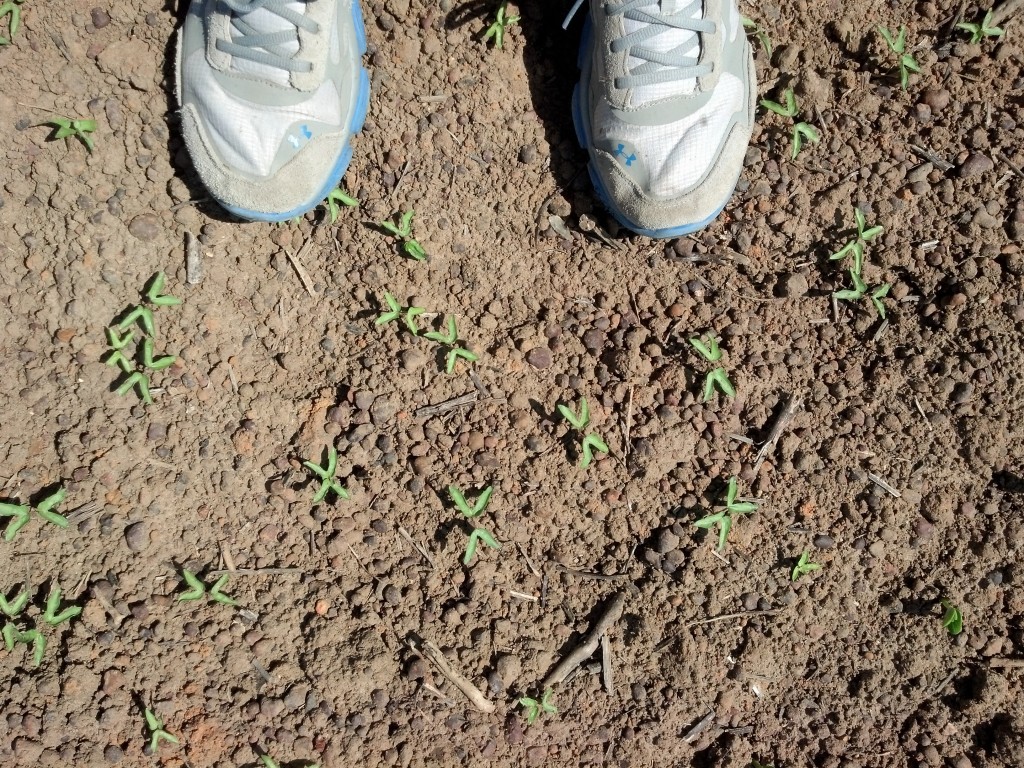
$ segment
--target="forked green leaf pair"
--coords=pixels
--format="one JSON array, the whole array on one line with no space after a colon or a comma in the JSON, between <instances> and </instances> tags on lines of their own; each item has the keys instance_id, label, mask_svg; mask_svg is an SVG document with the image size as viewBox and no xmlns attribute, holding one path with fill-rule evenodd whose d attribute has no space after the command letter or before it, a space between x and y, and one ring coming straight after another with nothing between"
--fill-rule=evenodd
<instances>
[{"instance_id":1,"label":"forked green leaf pair","mask_svg":"<svg viewBox=\"0 0 1024 768\"><path fill-rule=\"evenodd\" d=\"M566 404L558 404L557 409L576 431L582 435L580 451L581 455L580 468L585 469L591 464L594 458L594 450L609 455L610 449L600 436L595 433L583 434L590 421L589 405L585 397L581 397L580 410L578 415Z\"/></svg>"},{"instance_id":2,"label":"forked green leaf pair","mask_svg":"<svg viewBox=\"0 0 1024 768\"><path fill-rule=\"evenodd\" d=\"M20 631L12 624L6 624L2 630L2 634L7 652L12 652L18 644L32 645L34 666L38 667L41 663L44 656L47 643L46 637L42 633L35 629Z\"/></svg>"},{"instance_id":3,"label":"forked green leaf pair","mask_svg":"<svg viewBox=\"0 0 1024 768\"><path fill-rule=\"evenodd\" d=\"M182 569L182 577L189 588L178 597L178 602L185 602L197 600L207 595L213 601L230 606L237 606L238 602L226 594L222 590L230 578L230 574L224 574L217 579L212 586L209 586L188 569Z\"/></svg>"},{"instance_id":4,"label":"forked green leaf pair","mask_svg":"<svg viewBox=\"0 0 1024 768\"><path fill-rule=\"evenodd\" d=\"M1002 37L1005 33L1003 29L992 25L993 11L988 10L981 22L964 22L956 24L956 28L969 32L971 35L970 43L977 44L987 37Z\"/></svg>"},{"instance_id":5,"label":"forked green leaf pair","mask_svg":"<svg viewBox=\"0 0 1024 768\"><path fill-rule=\"evenodd\" d=\"M486 508L492 495L493 487L488 485L480 494L474 504L470 506L462 491L455 484L448 487L449 496L460 512L466 518L471 519L480 516Z\"/></svg>"},{"instance_id":6,"label":"forked green leaf pair","mask_svg":"<svg viewBox=\"0 0 1024 768\"><path fill-rule=\"evenodd\" d=\"M53 509L64 500L67 491L61 486L56 492L47 497L34 508L28 505L0 503L0 517L12 518L4 535L5 541L12 541L21 529L29 522L33 510L39 518L61 528L68 528L68 520Z\"/></svg>"},{"instance_id":7,"label":"forked green leaf pair","mask_svg":"<svg viewBox=\"0 0 1024 768\"><path fill-rule=\"evenodd\" d=\"M716 366L706 374L703 390L703 401L708 402L713 397L716 387L724 394L729 397L735 397L736 392L724 366ZM701 338L690 338L690 343L706 361L713 364L721 361L723 354L716 337L712 334L708 334Z\"/></svg>"},{"instance_id":8,"label":"forked green leaf pair","mask_svg":"<svg viewBox=\"0 0 1024 768\"><path fill-rule=\"evenodd\" d=\"M724 549L728 535L733 523L733 516L748 514L756 511L758 505L750 501L737 501L738 489L737 477L733 476L729 481L725 501L725 509L696 521L694 525L699 528L709 530L717 525L719 529L719 536L718 551Z\"/></svg>"},{"instance_id":9,"label":"forked green leaf pair","mask_svg":"<svg viewBox=\"0 0 1024 768\"><path fill-rule=\"evenodd\" d=\"M762 46L767 56L770 58L773 52L773 48L769 37L766 31L754 20L745 16L741 17L742 24L748 35L753 34Z\"/></svg>"},{"instance_id":10,"label":"forked green leaf pair","mask_svg":"<svg viewBox=\"0 0 1024 768\"><path fill-rule=\"evenodd\" d=\"M375 325L379 326L398 321L404 313L404 323L411 334L417 336L421 333L416 318L425 312L424 308L411 306L404 309L391 293L385 291L384 296L388 310L381 313L375 321Z\"/></svg>"},{"instance_id":11,"label":"forked green leaf pair","mask_svg":"<svg viewBox=\"0 0 1024 768\"><path fill-rule=\"evenodd\" d=\"M30 591L26 588L14 599L8 601L5 594L0 594L0 611L9 618L13 619L20 615L27 605L30 598Z\"/></svg>"},{"instance_id":12,"label":"forked green leaf pair","mask_svg":"<svg viewBox=\"0 0 1024 768\"><path fill-rule=\"evenodd\" d=\"M21 10L20 6L25 0L8 0L0 5L0 28L4 25L6 20L8 38L0 33L0 46L9 45L13 40L20 28L21 16Z\"/></svg>"},{"instance_id":13,"label":"forked green leaf pair","mask_svg":"<svg viewBox=\"0 0 1024 768\"><path fill-rule=\"evenodd\" d=\"M398 226L389 220L380 223L381 228L402 242L402 250L412 258L418 261L426 260L427 254L420 244L412 236L412 222L415 211L411 210L401 215Z\"/></svg>"},{"instance_id":14,"label":"forked green leaf pair","mask_svg":"<svg viewBox=\"0 0 1024 768\"><path fill-rule=\"evenodd\" d=\"M86 147L90 154L94 148L94 141L88 134L93 133L97 127L97 121L90 119L74 119L66 117L53 117L42 124L55 127L50 140L55 140L73 137L78 138ZM3 15L4 4L0 9L0 18Z\"/></svg>"},{"instance_id":15,"label":"forked green leaf pair","mask_svg":"<svg viewBox=\"0 0 1024 768\"><path fill-rule=\"evenodd\" d=\"M325 203L328 208L330 220L332 224L336 222L340 214L340 206L353 207L358 207L359 203L356 199L350 196L339 187L330 191L325 199Z\"/></svg>"},{"instance_id":16,"label":"forked green leaf pair","mask_svg":"<svg viewBox=\"0 0 1024 768\"><path fill-rule=\"evenodd\" d=\"M953 636L959 635L963 629L963 615L959 608L947 599L942 599L941 604L944 609L944 614L942 618L942 625Z\"/></svg>"},{"instance_id":17,"label":"forked green leaf pair","mask_svg":"<svg viewBox=\"0 0 1024 768\"><path fill-rule=\"evenodd\" d=\"M150 733L149 749L152 754L156 752L162 740L176 745L179 744L179 739L165 729L163 720L156 715L151 709L147 708L144 711L147 728Z\"/></svg>"},{"instance_id":18,"label":"forked green leaf pair","mask_svg":"<svg viewBox=\"0 0 1024 768\"><path fill-rule=\"evenodd\" d=\"M835 297L840 300L853 301L858 301L866 296L880 317L884 320L887 316L883 300L889 293L891 286L886 282L869 292L868 286L863 279L852 267L849 271L854 288L835 292Z\"/></svg>"},{"instance_id":19,"label":"forked green leaf pair","mask_svg":"<svg viewBox=\"0 0 1024 768\"><path fill-rule=\"evenodd\" d=\"M795 160L803 147L805 141L817 144L820 140L820 134L814 126L806 122L796 121L793 127L792 134L792 146L791 159ZM797 101L792 88L787 88L784 94L785 105L768 99L762 99L760 103L762 107L783 117L795 119L799 112Z\"/></svg>"},{"instance_id":20,"label":"forked green leaf pair","mask_svg":"<svg viewBox=\"0 0 1024 768\"><path fill-rule=\"evenodd\" d=\"M337 450L331 445L327 449L327 463L325 467L309 461L303 461L304 466L320 478L321 484L313 499L313 504L318 504L324 501L332 490L340 498L346 500L350 498L348 491L338 483L335 477L337 471L338 455Z\"/></svg>"},{"instance_id":21,"label":"forked green leaf pair","mask_svg":"<svg viewBox=\"0 0 1024 768\"><path fill-rule=\"evenodd\" d=\"M528 725L532 724L543 714L557 714L558 710L552 701L553 693L551 688L547 688L543 693L540 700L529 697L518 698L517 703L524 708L523 713Z\"/></svg>"},{"instance_id":22,"label":"forked green leaf pair","mask_svg":"<svg viewBox=\"0 0 1024 768\"><path fill-rule=\"evenodd\" d=\"M813 572L820 569L822 566L816 563L810 562L810 556L807 550L803 551L791 572L791 580L796 581L802 576Z\"/></svg>"},{"instance_id":23,"label":"forked green leaf pair","mask_svg":"<svg viewBox=\"0 0 1024 768\"><path fill-rule=\"evenodd\" d=\"M58 586L54 586L47 599L45 609L42 617L45 623L51 626L55 627L81 614L82 607L74 605L68 606L65 610L58 612L61 602L61 591Z\"/></svg>"},{"instance_id":24,"label":"forked green leaf pair","mask_svg":"<svg viewBox=\"0 0 1024 768\"><path fill-rule=\"evenodd\" d=\"M497 11L495 20L487 29L483 38L484 43L493 38L494 40L495 48L499 49L503 48L504 38L507 28L520 20L520 15L510 16L507 13L507 9L508 1L501 3Z\"/></svg>"},{"instance_id":25,"label":"forked green leaf pair","mask_svg":"<svg viewBox=\"0 0 1024 768\"><path fill-rule=\"evenodd\" d=\"M897 56L897 64L900 75L900 81L902 89L907 91L910 73L920 73L921 69L912 54L908 53L906 49L906 27L902 26L897 34L893 34L888 28L880 25L878 30L891 51Z\"/></svg>"},{"instance_id":26,"label":"forked green leaf pair","mask_svg":"<svg viewBox=\"0 0 1024 768\"><path fill-rule=\"evenodd\" d=\"M489 531L483 528L476 527L471 533L468 540L463 560L464 565L469 565L473 558L481 542L494 549L500 550L501 546Z\"/></svg>"},{"instance_id":27,"label":"forked green leaf pair","mask_svg":"<svg viewBox=\"0 0 1024 768\"><path fill-rule=\"evenodd\" d=\"M862 274L865 248L865 244L884 232L884 228L880 226L867 227L866 216L859 208L855 207L856 237L847 242L842 248L830 255L830 260L842 260L848 255L852 254L854 258L854 269L858 274Z\"/></svg>"},{"instance_id":28,"label":"forked green leaf pair","mask_svg":"<svg viewBox=\"0 0 1024 768\"><path fill-rule=\"evenodd\" d=\"M424 337L449 348L446 358L446 373L451 374L454 370L458 359L463 359L471 363L479 360L479 356L471 352L459 344L455 316L450 314L447 318L447 333L434 331L423 333Z\"/></svg>"}]
</instances>

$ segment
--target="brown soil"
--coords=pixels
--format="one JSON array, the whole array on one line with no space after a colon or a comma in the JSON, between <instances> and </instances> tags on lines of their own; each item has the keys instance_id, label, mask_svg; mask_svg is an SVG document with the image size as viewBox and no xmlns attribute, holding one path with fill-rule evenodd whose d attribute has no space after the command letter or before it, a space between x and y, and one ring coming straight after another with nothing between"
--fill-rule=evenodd
<instances>
[{"instance_id":1,"label":"brown soil","mask_svg":"<svg viewBox=\"0 0 1024 768\"><path fill-rule=\"evenodd\" d=\"M54 630L38 670L24 646L0 654L0 761L17 766L255 766L263 749L288 766L616 765L645 766L1014 766L1024 752L1022 589L1024 239L1024 18L1010 19L1004 40L972 45L950 27L960 3L779 3L749 9L776 43L772 59L757 51L762 92L778 98L789 83L823 139L791 162L784 120L761 115L736 198L709 231L666 244L620 234L594 200L569 118L579 26L558 28L568 2L520 2L522 17L499 52L479 40L494 4L396 0L366 3L373 102L345 184L363 203L330 226L321 212L285 226L233 223L202 197L177 132L167 59L184 1L26 0L22 32L0 55L4 169L0 177L0 362L0 501L34 500L63 483L73 524L65 531L35 519L1 550L0 589L34 591L20 628L36 622L52 583L84 613ZM154 377L154 405L115 395L104 331L159 269L183 304L157 310L157 350L181 361ZM559 712L526 726L515 701L531 693L620 590L626 609L609 633L615 687L605 692L596 657L553 693ZM827 255L843 243L856 205L887 231L866 249L869 282L893 284L884 328L867 303L831 305L847 276ZM437 327L449 313L480 362L446 376L437 345L375 322L386 289ZM469 526L453 509L445 488L495 488L480 522L503 544L461 564ZM692 523L717 504L731 475L761 508L737 519L723 553ZM613 455L579 470L574 439L555 407L585 397ZM687 340L709 330L720 336L738 397L699 402L705 366ZM225 588L242 606L177 602L182 570L243 569ZM407 646L413 635L434 642L497 709L485 715ZM873 27L903 23L924 72L901 91ZM319 460L332 444L351 499L312 506L316 485L300 460ZM373 224L410 207L430 262L409 261ZM97 119L94 154L36 125L52 113ZM143 707L149 706L181 741L147 757ZM791 397L803 405L757 472L753 458ZM203 280L186 284L185 235L199 237ZM964 610L964 632L955 638L942 627L942 597ZM471 393L476 403L425 418L417 409ZM804 549L822 569L793 583L789 571ZM595 224L611 233L611 246L590 234ZM288 259L298 252L309 292Z\"/></svg>"}]
</instances>

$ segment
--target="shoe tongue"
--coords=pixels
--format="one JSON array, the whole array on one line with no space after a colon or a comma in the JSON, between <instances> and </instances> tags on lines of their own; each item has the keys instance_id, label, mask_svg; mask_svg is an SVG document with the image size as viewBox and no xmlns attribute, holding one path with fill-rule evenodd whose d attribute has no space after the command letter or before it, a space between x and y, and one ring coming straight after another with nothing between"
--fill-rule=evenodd
<instances>
[{"instance_id":1,"label":"shoe tongue","mask_svg":"<svg viewBox=\"0 0 1024 768\"><path fill-rule=\"evenodd\" d=\"M663 53L672 51L682 46L684 51L693 47L690 56L696 56L696 32L664 26L659 34L646 40L638 46ZM696 80L679 80L647 86L640 86L633 89L631 101L636 107L651 101L675 96L692 94L696 88ZM691 0L653 0L637 10L654 14L671 15L680 13L687 5L694 4L694 10L691 16L696 21L703 18L702 3L693 4ZM627 35L650 26L648 23L627 18L623 18L624 30ZM627 64L630 69L649 63L644 59L631 56ZM656 72L665 68L659 66Z\"/></svg>"},{"instance_id":2,"label":"shoe tongue","mask_svg":"<svg viewBox=\"0 0 1024 768\"><path fill-rule=\"evenodd\" d=\"M253 30L253 34L261 35L285 31L291 33L292 37L288 42L275 46L276 51L289 55L294 55L299 51L298 33L297 28L278 14L264 7L260 7L238 15L238 19ZM254 75L281 85L288 85L290 81L290 72L281 69L238 57L234 57L232 67L237 72ZM293 0L285 4L289 9L303 15L308 4L299 0ZM241 34L235 27L233 37Z\"/></svg>"}]
</instances>

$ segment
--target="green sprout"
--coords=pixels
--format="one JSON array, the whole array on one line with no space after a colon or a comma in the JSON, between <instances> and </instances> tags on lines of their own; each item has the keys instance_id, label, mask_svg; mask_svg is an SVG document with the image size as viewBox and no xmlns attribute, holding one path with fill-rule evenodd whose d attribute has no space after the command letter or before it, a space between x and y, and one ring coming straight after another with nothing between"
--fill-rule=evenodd
<instances>
[{"instance_id":1,"label":"green sprout","mask_svg":"<svg viewBox=\"0 0 1024 768\"><path fill-rule=\"evenodd\" d=\"M156 752L159 746L160 741L164 740L176 745L179 744L179 739L175 736L164 729L164 722L151 709L145 708L144 713L147 727L150 733L149 751L152 753Z\"/></svg>"},{"instance_id":2,"label":"green sprout","mask_svg":"<svg viewBox=\"0 0 1024 768\"><path fill-rule=\"evenodd\" d=\"M67 528L69 524L66 518L52 509L62 502L66 495L65 489L61 486L57 491L44 499L34 508L27 505L0 503L0 517L9 517L14 519L8 526L4 537L5 541L12 541L21 529L29 522L32 510L45 521L61 528Z\"/></svg>"},{"instance_id":3,"label":"green sprout","mask_svg":"<svg viewBox=\"0 0 1024 768\"><path fill-rule=\"evenodd\" d=\"M715 366L706 376L703 391L703 399L706 403L713 397L716 386L724 394L729 397L735 397L736 393L735 389L729 378L724 366ZM706 361L713 364L719 362L722 358L722 352L717 340L713 334L707 334L704 338L706 342L699 338L690 338L690 343Z\"/></svg>"},{"instance_id":4,"label":"green sprout","mask_svg":"<svg viewBox=\"0 0 1024 768\"><path fill-rule=\"evenodd\" d=\"M46 606L42 618L50 626L57 626L81 614L82 608L74 605L70 606L60 613L56 613L61 604L61 592L59 587L54 586L46 601Z\"/></svg>"},{"instance_id":5,"label":"green sprout","mask_svg":"<svg viewBox=\"0 0 1024 768\"><path fill-rule=\"evenodd\" d=\"M261 761L266 768L280 768L279 763L267 754L259 755ZM310 764L304 768L319 768L319 764Z\"/></svg>"},{"instance_id":6,"label":"green sprout","mask_svg":"<svg viewBox=\"0 0 1024 768\"><path fill-rule=\"evenodd\" d=\"M733 515L740 515L749 514L755 511L758 505L754 502L748 501L737 501L737 479L735 475L729 480L725 502L725 508L717 513L703 518L693 523L696 527L706 530L719 525L719 538L718 551L724 549L728 535L733 523Z\"/></svg>"},{"instance_id":7,"label":"green sprout","mask_svg":"<svg viewBox=\"0 0 1024 768\"><path fill-rule=\"evenodd\" d=\"M149 389L150 382L148 376L138 371L134 371L128 377L115 391L118 395L123 396L135 386L143 403L152 404L153 402Z\"/></svg>"},{"instance_id":8,"label":"green sprout","mask_svg":"<svg viewBox=\"0 0 1024 768\"><path fill-rule=\"evenodd\" d=\"M26 588L14 599L8 601L5 594L0 593L0 612L12 619L17 617L26 607L30 598L30 591Z\"/></svg>"},{"instance_id":9,"label":"green sprout","mask_svg":"<svg viewBox=\"0 0 1024 768\"><path fill-rule=\"evenodd\" d=\"M97 127L97 121L90 119L73 119L65 117L54 117L41 124L53 126L54 130L50 138L54 140L72 137L78 138L86 147L90 154L94 148L94 142L88 134L94 132Z\"/></svg>"},{"instance_id":10,"label":"green sprout","mask_svg":"<svg viewBox=\"0 0 1024 768\"><path fill-rule=\"evenodd\" d=\"M390 221L381 222L380 227L402 242L402 248L406 254L418 261L426 260L426 253L418 241L412 238L412 220L415 212L411 210L401 215L398 227Z\"/></svg>"},{"instance_id":11,"label":"green sprout","mask_svg":"<svg viewBox=\"0 0 1024 768\"><path fill-rule=\"evenodd\" d=\"M467 501L462 491L456 485L449 485L448 490L449 496L463 516L470 519L478 516L483 513L487 506L493 491L493 486L486 487L479 495L475 504L471 507Z\"/></svg>"},{"instance_id":12,"label":"green sprout","mask_svg":"<svg viewBox=\"0 0 1024 768\"><path fill-rule=\"evenodd\" d=\"M891 287L889 283L884 283L869 291L867 284L856 270L852 267L849 271L854 288L834 292L835 299L847 301L858 301L863 298L868 298L881 319L886 319L886 311L883 300L888 294Z\"/></svg>"},{"instance_id":13,"label":"green sprout","mask_svg":"<svg viewBox=\"0 0 1024 768\"><path fill-rule=\"evenodd\" d=\"M820 134L814 126L806 122L794 122L792 134L792 148L791 159L795 160L803 147L805 141L817 144L820 140ZM778 102L763 98L760 102L762 107L783 117L795 119L799 112L797 101L792 88L787 88L784 94L785 106Z\"/></svg>"},{"instance_id":14,"label":"green sprout","mask_svg":"<svg viewBox=\"0 0 1024 768\"><path fill-rule=\"evenodd\" d=\"M529 697L523 697L518 699L517 703L524 708L524 714L528 726L532 724L540 717L542 713L556 714L558 710L551 701L552 697L552 688L547 688L544 692L540 700Z\"/></svg>"},{"instance_id":15,"label":"green sprout","mask_svg":"<svg viewBox=\"0 0 1024 768\"><path fill-rule=\"evenodd\" d=\"M773 48L769 37L767 33L756 21L745 16L741 17L742 24L747 33L754 35L761 44L764 49L766 54L769 58L772 56Z\"/></svg>"},{"instance_id":16,"label":"green sprout","mask_svg":"<svg viewBox=\"0 0 1024 768\"><path fill-rule=\"evenodd\" d=\"M964 30L971 34L970 43L975 44L980 43L984 37L1000 37L1004 35L1003 28L991 26L993 15L993 11L989 10L985 15L981 22L964 22L956 24L956 28Z\"/></svg>"},{"instance_id":17,"label":"green sprout","mask_svg":"<svg viewBox=\"0 0 1024 768\"><path fill-rule=\"evenodd\" d=\"M572 426L576 430L583 436L581 440L581 455L580 468L585 469L592 463L595 449L605 454L610 454L610 449L600 436L595 433L584 434L584 430L588 426L590 419L589 407L586 398L581 398L580 411L578 416L568 405L558 404L557 408L559 412Z\"/></svg>"},{"instance_id":18,"label":"green sprout","mask_svg":"<svg viewBox=\"0 0 1024 768\"><path fill-rule=\"evenodd\" d=\"M900 81L902 88L906 91L908 87L910 72L920 73L921 69L912 54L906 52L906 26L901 26L899 33L894 37L891 31L883 26L879 26L878 30L892 52L898 56L898 67L900 74Z\"/></svg>"},{"instance_id":19,"label":"green sprout","mask_svg":"<svg viewBox=\"0 0 1024 768\"><path fill-rule=\"evenodd\" d=\"M390 292L385 291L384 297L389 309L388 311L381 313L375 321L375 325L380 326L398 320L402 313L402 307Z\"/></svg>"},{"instance_id":20,"label":"green sprout","mask_svg":"<svg viewBox=\"0 0 1024 768\"><path fill-rule=\"evenodd\" d=\"M856 238L850 240L840 249L829 256L830 260L841 260L852 253L854 257L854 270L861 275L864 257L865 244L884 232L884 228L880 226L867 227L866 215L859 209L855 207Z\"/></svg>"},{"instance_id":21,"label":"green sprout","mask_svg":"<svg viewBox=\"0 0 1024 768\"><path fill-rule=\"evenodd\" d=\"M2 634L7 652L12 652L18 644L32 645L34 666L39 667L42 661L47 643L45 636L37 630L20 631L12 624L7 624L3 627Z\"/></svg>"},{"instance_id":22,"label":"green sprout","mask_svg":"<svg viewBox=\"0 0 1024 768\"><path fill-rule=\"evenodd\" d=\"M120 331L128 330L134 323L138 322L146 334L150 336L155 336L155 329L154 316L152 310L145 306L140 305L132 308L117 325L116 329Z\"/></svg>"},{"instance_id":23,"label":"green sprout","mask_svg":"<svg viewBox=\"0 0 1024 768\"><path fill-rule=\"evenodd\" d=\"M303 461L303 465L320 478L322 484L313 499L313 504L318 504L324 501L329 493L333 490L340 499L350 499L348 491L336 481L337 463L338 455L337 450L330 445L327 449L327 466L321 466L309 461Z\"/></svg>"},{"instance_id":24,"label":"green sprout","mask_svg":"<svg viewBox=\"0 0 1024 768\"><path fill-rule=\"evenodd\" d=\"M809 554L805 549L801 555L791 572L791 580L796 581L802 576L813 572L820 569L821 565L809 561Z\"/></svg>"},{"instance_id":25,"label":"green sprout","mask_svg":"<svg viewBox=\"0 0 1024 768\"><path fill-rule=\"evenodd\" d=\"M231 574L224 574L216 580L212 586L208 586L192 572L187 569L183 569L182 574L184 581L191 588L178 596L178 602L185 602L197 600L208 594L209 598L214 601L229 606L237 606L238 602L222 591L229 579Z\"/></svg>"},{"instance_id":26,"label":"green sprout","mask_svg":"<svg viewBox=\"0 0 1024 768\"><path fill-rule=\"evenodd\" d=\"M956 636L962 632L963 628L963 615L960 609L955 606L949 599L941 599L941 604L945 611L942 620L942 625L951 635Z\"/></svg>"},{"instance_id":27,"label":"green sprout","mask_svg":"<svg viewBox=\"0 0 1024 768\"><path fill-rule=\"evenodd\" d=\"M499 49L503 48L504 38L507 28L520 20L520 16L507 16L507 9L508 1L501 4L497 11L496 18L494 22L488 27L483 38L485 43L492 38L494 39L495 48Z\"/></svg>"},{"instance_id":28,"label":"green sprout","mask_svg":"<svg viewBox=\"0 0 1024 768\"><path fill-rule=\"evenodd\" d=\"M155 371L163 370L173 364L177 361L177 357L172 355L164 356L154 359L154 341L150 338L145 338L143 341L142 361L144 366Z\"/></svg>"},{"instance_id":29,"label":"green sprout","mask_svg":"<svg viewBox=\"0 0 1024 768\"><path fill-rule=\"evenodd\" d=\"M144 294L147 300L157 306L169 306L180 305L182 300L171 295L162 293L165 281L165 275L163 271L159 271L148 281Z\"/></svg>"},{"instance_id":30,"label":"green sprout","mask_svg":"<svg viewBox=\"0 0 1024 768\"><path fill-rule=\"evenodd\" d=\"M461 358L469 362L476 362L480 357L459 345L455 317L450 314L447 318L447 332L443 333L435 331L424 333L425 338L449 348L446 358L446 371L449 375L454 371L457 360Z\"/></svg>"},{"instance_id":31,"label":"green sprout","mask_svg":"<svg viewBox=\"0 0 1024 768\"><path fill-rule=\"evenodd\" d=\"M499 550L502 549L500 545L490 532L482 528L474 528L469 537L466 548L463 563L468 566L472 560L477 550L479 543L482 542L492 548Z\"/></svg>"},{"instance_id":32,"label":"green sprout","mask_svg":"<svg viewBox=\"0 0 1024 768\"><path fill-rule=\"evenodd\" d=\"M8 45L12 42L20 27L21 13L20 6L25 0L8 0L0 5L0 24L3 24L3 19L8 18L7 26L9 38L0 34L0 46Z\"/></svg>"},{"instance_id":33,"label":"green sprout","mask_svg":"<svg viewBox=\"0 0 1024 768\"><path fill-rule=\"evenodd\" d=\"M121 351L130 344L134 339L134 331L130 330L122 336L119 336L117 329L109 326L106 330L108 341L112 349L116 351Z\"/></svg>"},{"instance_id":34,"label":"green sprout","mask_svg":"<svg viewBox=\"0 0 1024 768\"><path fill-rule=\"evenodd\" d=\"M412 335L417 336L420 334L420 329L415 317L417 317L425 312L425 308L411 306L406 309L404 321L407 328Z\"/></svg>"},{"instance_id":35,"label":"green sprout","mask_svg":"<svg viewBox=\"0 0 1024 768\"><path fill-rule=\"evenodd\" d=\"M328 208L331 224L335 223L340 215L340 208L339 204L348 207L358 207L359 203L356 199L350 196L339 187L330 191L325 199L325 203Z\"/></svg>"}]
</instances>

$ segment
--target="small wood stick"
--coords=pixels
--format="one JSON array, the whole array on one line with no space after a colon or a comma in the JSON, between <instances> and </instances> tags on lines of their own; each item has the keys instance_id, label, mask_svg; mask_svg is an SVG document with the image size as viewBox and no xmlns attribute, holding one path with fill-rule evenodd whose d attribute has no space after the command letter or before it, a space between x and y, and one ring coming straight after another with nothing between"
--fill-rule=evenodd
<instances>
[{"instance_id":1,"label":"small wood stick","mask_svg":"<svg viewBox=\"0 0 1024 768\"><path fill-rule=\"evenodd\" d=\"M879 476L873 473L868 473L868 479L896 498L901 498L902 493Z\"/></svg>"},{"instance_id":2,"label":"small wood stick","mask_svg":"<svg viewBox=\"0 0 1024 768\"><path fill-rule=\"evenodd\" d=\"M202 281L203 275L202 255L198 239L189 232L185 232L186 270L186 282L190 285L196 285Z\"/></svg>"},{"instance_id":3,"label":"small wood stick","mask_svg":"<svg viewBox=\"0 0 1024 768\"><path fill-rule=\"evenodd\" d=\"M617 592L610 599L603 613L591 627L582 641L575 649L562 659L543 681L542 688L547 688L565 681L568 676L593 654L601 642L601 638L616 621L620 618L625 604L626 592Z\"/></svg>"},{"instance_id":4,"label":"small wood stick","mask_svg":"<svg viewBox=\"0 0 1024 768\"><path fill-rule=\"evenodd\" d=\"M752 470L756 474L769 453L773 451L779 440L799 409L802 404L802 399L790 397L785 407L776 420L767 439L759 450Z\"/></svg>"},{"instance_id":5,"label":"small wood stick","mask_svg":"<svg viewBox=\"0 0 1024 768\"><path fill-rule=\"evenodd\" d=\"M607 634L601 635L602 661L602 672L604 687L607 694L614 696L613 662L610 643Z\"/></svg>"},{"instance_id":6,"label":"small wood stick","mask_svg":"<svg viewBox=\"0 0 1024 768\"><path fill-rule=\"evenodd\" d=\"M301 262L301 258L305 253L312 242L315 231L314 230L297 254L293 256L289 251L285 250L286 256L289 262L293 267L307 293L313 297L318 296L308 273Z\"/></svg>"},{"instance_id":7,"label":"small wood stick","mask_svg":"<svg viewBox=\"0 0 1024 768\"><path fill-rule=\"evenodd\" d=\"M452 667L437 646L426 640L413 635L405 639L410 648L435 666L443 676L459 689L469 700L472 705L479 711L489 714L494 712L496 706L491 702L466 678Z\"/></svg>"},{"instance_id":8,"label":"small wood stick","mask_svg":"<svg viewBox=\"0 0 1024 768\"><path fill-rule=\"evenodd\" d=\"M478 400L478 392L471 392L434 405L429 405L418 408L414 413L414 417L419 418L428 418L454 409L471 405Z\"/></svg>"},{"instance_id":9,"label":"small wood stick","mask_svg":"<svg viewBox=\"0 0 1024 768\"><path fill-rule=\"evenodd\" d=\"M1008 18L1013 14L1024 9L1024 0L1007 0L993 10L992 18L990 22L992 26L998 26L1003 20Z\"/></svg>"}]
</instances>

